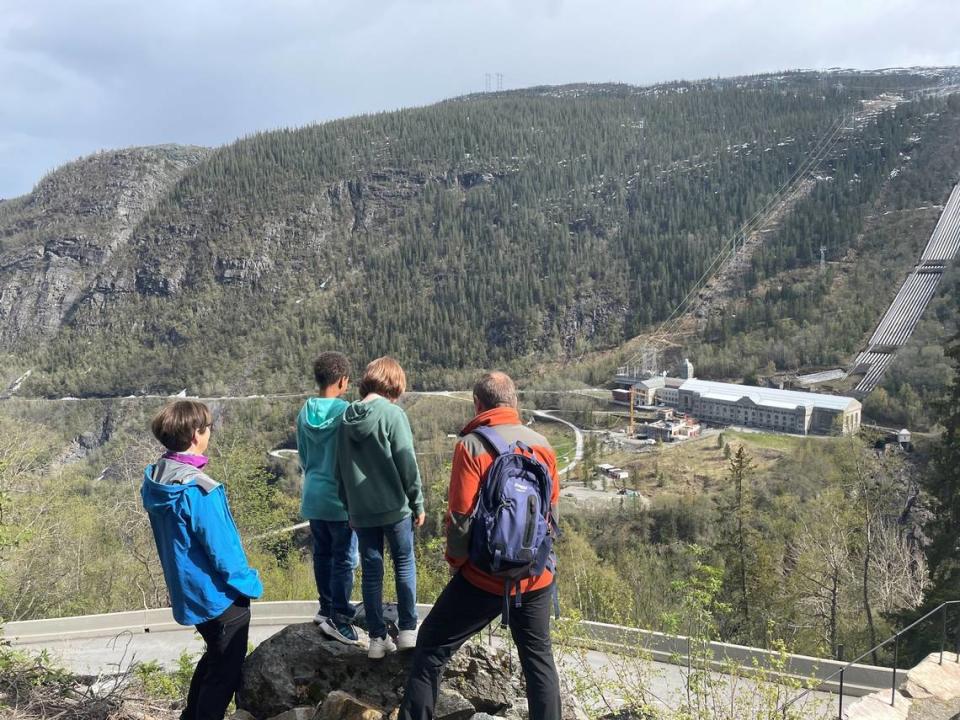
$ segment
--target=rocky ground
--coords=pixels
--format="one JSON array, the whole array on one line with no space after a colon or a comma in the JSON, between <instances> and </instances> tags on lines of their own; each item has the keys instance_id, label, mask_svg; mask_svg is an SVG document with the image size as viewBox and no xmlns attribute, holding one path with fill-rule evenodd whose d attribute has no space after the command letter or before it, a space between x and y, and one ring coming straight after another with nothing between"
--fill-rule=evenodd
<instances>
[{"instance_id":1,"label":"rocky ground","mask_svg":"<svg viewBox=\"0 0 960 720\"><path fill-rule=\"evenodd\" d=\"M844 717L848 720L960 720L960 665L956 654L944 652L942 664L939 653L934 653L910 670L893 699L889 690L875 693L864 697L846 711Z\"/></svg>"}]
</instances>

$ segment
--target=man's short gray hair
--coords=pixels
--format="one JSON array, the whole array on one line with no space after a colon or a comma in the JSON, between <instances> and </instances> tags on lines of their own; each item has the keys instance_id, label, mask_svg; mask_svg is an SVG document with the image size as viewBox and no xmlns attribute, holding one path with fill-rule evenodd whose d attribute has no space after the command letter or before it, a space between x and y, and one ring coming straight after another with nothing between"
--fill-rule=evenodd
<instances>
[{"instance_id":1,"label":"man's short gray hair","mask_svg":"<svg viewBox=\"0 0 960 720\"><path fill-rule=\"evenodd\" d=\"M473 394L482 409L487 410L502 406L516 408L518 403L516 387L513 381L507 374L497 371L485 373L477 382L473 389Z\"/></svg>"}]
</instances>

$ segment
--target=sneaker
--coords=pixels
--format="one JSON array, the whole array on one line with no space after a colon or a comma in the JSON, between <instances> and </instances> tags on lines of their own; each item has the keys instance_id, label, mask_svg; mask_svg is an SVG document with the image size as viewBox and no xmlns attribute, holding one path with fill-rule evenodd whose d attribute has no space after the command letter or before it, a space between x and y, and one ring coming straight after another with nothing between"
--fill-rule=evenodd
<instances>
[{"instance_id":1,"label":"sneaker","mask_svg":"<svg viewBox=\"0 0 960 720\"><path fill-rule=\"evenodd\" d=\"M397 648L392 639L388 636L381 638L371 638L368 651L368 658L378 660L383 658L386 654L395 652Z\"/></svg>"},{"instance_id":2,"label":"sneaker","mask_svg":"<svg viewBox=\"0 0 960 720\"><path fill-rule=\"evenodd\" d=\"M348 645L355 645L359 644L359 640L355 628L348 623L335 622L333 618L325 618L320 625L320 630L328 637Z\"/></svg>"},{"instance_id":3,"label":"sneaker","mask_svg":"<svg viewBox=\"0 0 960 720\"><path fill-rule=\"evenodd\" d=\"M319 610L313 618L313 622L318 625L322 625L327 619L327 615L324 614L322 610Z\"/></svg>"},{"instance_id":4,"label":"sneaker","mask_svg":"<svg viewBox=\"0 0 960 720\"><path fill-rule=\"evenodd\" d=\"M396 642L397 650L409 650L415 648L417 640L417 630L400 630Z\"/></svg>"}]
</instances>

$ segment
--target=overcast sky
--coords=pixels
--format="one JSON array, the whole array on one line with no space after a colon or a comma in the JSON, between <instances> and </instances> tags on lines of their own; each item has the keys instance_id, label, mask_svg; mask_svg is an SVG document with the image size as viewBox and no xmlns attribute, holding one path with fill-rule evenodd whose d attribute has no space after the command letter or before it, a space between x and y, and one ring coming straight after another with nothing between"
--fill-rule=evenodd
<instances>
[{"instance_id":1,"label":"overcast sky","mask_svg":"<svg viewBox=\"0 0 960 720\"><path fill-rule=\"evenodd\" d=\"M799 68L960 65L960 1L951 0L340 0L0 0L0 198L26 193L44 173L72 159L105 148L164 143L219 145L255 131L425 103L484 89L484 73L502 73L505 88L587 81L619 81L638 84Z\"/></svg>"}]
</instances>

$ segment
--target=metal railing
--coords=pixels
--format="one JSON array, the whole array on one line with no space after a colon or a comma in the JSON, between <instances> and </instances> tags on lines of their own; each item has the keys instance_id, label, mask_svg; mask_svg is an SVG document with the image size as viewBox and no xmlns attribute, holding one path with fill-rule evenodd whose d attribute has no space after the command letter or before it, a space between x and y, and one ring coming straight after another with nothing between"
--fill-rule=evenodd
<instances>
[{"instance_id":1,"label":"metal railing","mask_svg":"<svg viewBox=\"0 0 960 720\"><path fill-rule=\"evenodd\" d=\"M788 709L801 699L818 689L835 678L839 677L838 708L837 719L843 720L844 684L844 674L846 670L866 657L892 643L894 644L894 654L890 705L895 706L897 686L897 675L899 655L899 638L939 612L941 616L941 631L939 664L943 665L943 657L947 636L947 618L949 607L953 605L960 604L960 600L944 602L920 618L855 659L793 698L787 701L777 708L777 712L781 712L783 719L787 719ZM956 662L960 663L960 647L957 647Z\"/></svg>"}]
</instances>

